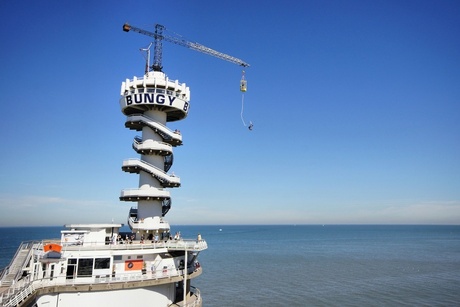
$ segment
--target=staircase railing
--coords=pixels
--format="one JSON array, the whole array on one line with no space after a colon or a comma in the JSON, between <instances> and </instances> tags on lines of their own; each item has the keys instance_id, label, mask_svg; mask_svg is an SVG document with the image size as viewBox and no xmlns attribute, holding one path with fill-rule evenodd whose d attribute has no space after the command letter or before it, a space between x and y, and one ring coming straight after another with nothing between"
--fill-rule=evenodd
<instances>
[{"instance_id":1,"label":"staircase railing","mask_svg":"<svg viewBox=\"0 0 460 307\"><path fill-rule=\"evenodd\" d=\"M2 272L0 278L0 286L10 286L13 281L19 279L22 274L22 268L26 265L30 258L32 254L32 247L36 244L41 244L37 241L24 241L20 245L10 263ZM24 250L28 250L28 252L19 263L15 263L20 259L19 254ZM14 273L14 276L9 275Z\"/></svg>"}]
</instances>

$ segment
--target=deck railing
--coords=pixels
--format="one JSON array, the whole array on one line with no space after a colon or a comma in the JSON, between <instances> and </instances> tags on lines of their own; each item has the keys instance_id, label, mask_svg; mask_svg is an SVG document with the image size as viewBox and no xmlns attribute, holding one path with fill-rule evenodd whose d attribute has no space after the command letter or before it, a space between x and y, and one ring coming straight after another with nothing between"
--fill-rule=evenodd
<instances>
[{"instance_id":1,"label":"deck railing","mask_svg":"<svg viewBox=\"0 0 460 307\"><path fill-rule=\"evenodd\" d=\"M207 244L205 240L180 239L181 240L168 240L156 241L144 240L144 243L141 243L141 241L137 240L130 242L125 241L119 242L115 244L105 244L105 242L89 242L85 241L83 245L69 245L64 244L62 248L63 252L69 250L69 251L84 250L86 251L91 250L113 250L154 249L166 248L172 250L178 250L199 251L207 249ZM55 242L59 244L61 242Z\"/></svg>"},{"instance_id":2,"label":"deck railing","mask_svg":"<svg viewBox=\"0 0 460 307\"><path fill-rule=\"evenodd\" d=\"M198 288L191 286L191 291L193 294L187 302L183 305L181 306L188 307L193 307L202 306L201 295L201 294Z\"/></svg>"},{"instance_id":3,"label":"deck railing","mask_svg":"<svg viewBox=\"0 0 460 307\"><path fill-rule=\"evenodd\" d=\"M115 276L107 275L102 275L80 276L76 278L67 279L65 276L60 277L46 278L31 281L28 276L20 280L11 286L10 286L8 290L0 295L0 306L5 307L16 306L34 292L40 289L56 286L70 286L87 285L108 284L132 282L165 279L170 279L170 278L184 275L184 270L179 270L175 268L168 269L164 268L144 273L140 272L116 274ZM198 267L189 267L187 273L188 275L200 269ZM185 305L190 307L195 306L194 303ZM197 288L196 290L199 297L199 291Z\"/></svg>"}]
</instances>

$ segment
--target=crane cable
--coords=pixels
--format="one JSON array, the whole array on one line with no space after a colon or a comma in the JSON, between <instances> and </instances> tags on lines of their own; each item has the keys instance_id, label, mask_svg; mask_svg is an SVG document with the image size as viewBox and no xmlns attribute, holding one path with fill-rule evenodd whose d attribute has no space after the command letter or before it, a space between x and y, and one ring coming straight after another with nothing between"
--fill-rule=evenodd
<instances>
[{"instance_id":1,"label":"crane cable","mask_svg":"<svg viewBox=\"0 0 460 307\"><path fill-rule=\"evenodd\" d=\"M244 108L244 92L248 91L247 90L247 82L245 79L245 71L243 70L242 74L242 78L240 82L240 90L242 93L242 100L241 111L240 115L244 126L246 127L246 124L243 116ZM251 121L250 121L248 126L247 126L249 130L251 130L253 129L253 125Z\"/></svg>"}]
</instances>

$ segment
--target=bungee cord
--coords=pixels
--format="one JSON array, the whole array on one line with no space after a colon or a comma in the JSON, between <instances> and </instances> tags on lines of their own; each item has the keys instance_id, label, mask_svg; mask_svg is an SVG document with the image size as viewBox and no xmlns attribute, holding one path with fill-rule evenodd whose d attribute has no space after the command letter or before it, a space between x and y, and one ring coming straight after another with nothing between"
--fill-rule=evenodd
<instances>
[{"instance_id":1,"label":"bungee cord","mask_svg":"<svg viewBox=\"0 0 460 307\"><path fill-rule=\"evenodd\" d=\"M242 78L240 82L240 90L242 93L242 98L241 111L240 115L244 126L246 127L246 124L243 116L244 108L244 92L248 91L247 90L247 82L245 79L245 71L243 70L242 74ZM251 130L253 129L253 125L251 121L250 121L248 126L247 126L249 130Z\"/></svg>"},{"instance_id":2,"label":"bungee cord","mask_svg":"<svg viewBox=\"0 0 460 307\"><path fill-rule=\"evenodd\" d=\"M243 124L246 128L246 124L243 117L244 107L244 94L242 94L242 98L241 113L241 119L243 123Z\"/></svg>"}]
</instances>

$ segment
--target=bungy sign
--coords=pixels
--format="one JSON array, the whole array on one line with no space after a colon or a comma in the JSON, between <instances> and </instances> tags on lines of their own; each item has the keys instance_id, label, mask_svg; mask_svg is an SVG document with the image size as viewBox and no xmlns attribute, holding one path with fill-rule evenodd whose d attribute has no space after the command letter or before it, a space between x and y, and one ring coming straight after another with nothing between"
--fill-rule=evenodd
<instances>
[{"instance_id":1,"label":"bungy sign","mask_svg":"<svg viewBox=\"0 0 460 307\"><path fill-rule=\"evenodd\" d=\"M177 109L183 111L184 113L188 113L189 103L177 97L165 94L151 93L141 93L137 94L130 94L126 95L120 99L121 108L123 109L127 107L138 105L156 105L165 106Z\"/></svg>"}]
</instances>

